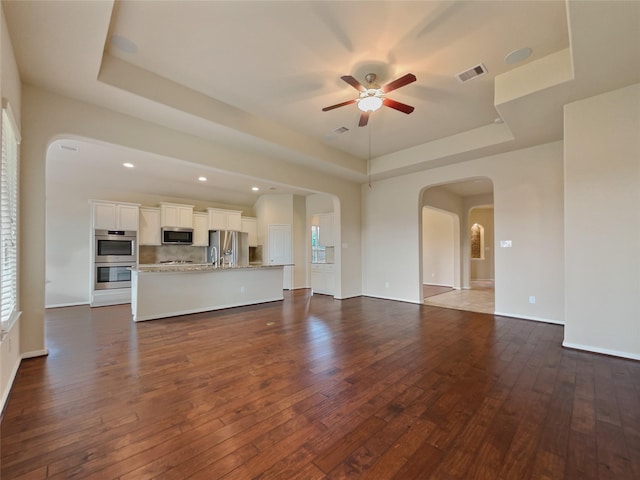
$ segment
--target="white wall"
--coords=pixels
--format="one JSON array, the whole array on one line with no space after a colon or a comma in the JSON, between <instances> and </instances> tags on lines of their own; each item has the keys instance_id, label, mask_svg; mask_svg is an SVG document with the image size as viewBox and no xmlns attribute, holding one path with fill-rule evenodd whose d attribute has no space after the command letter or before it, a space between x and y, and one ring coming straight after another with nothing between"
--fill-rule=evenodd
<instances>
[{"instance_id":1,"label":"white wall","mask_svg":"<svg viewBox=\"0 0 640 480\"><path fill-rule=\"evenodd\" d=\"M308 264L307 255L307 245L309 241L309 237L307 231L306 206L306 198L298 195L293 195L293 221L292 232L294 244L293 255L293 288L309 288L307 269Z\"/></svg>"},{"instance_id":2,"label":"white wall","mask_svg":"<svg viewBox=\"0 0 640 480\"><path fill-rule=\"evenodd\" d=\"M564 317L563 231L562 160L562 142L543 145L380 181L374 183L371 189L363 188L364 207L363 226L364 243L363 290L366 295L420 303L419 217L422 206L420 193L426 187L473 177L490 177L494 187L495 230L496 240L512 239L513 248L496 250L496 311L506 315L561 323ZM392 257L384 254L389 244L396 245L397 254ZM537 297L536 305L528 302L529 294Z\"/></svg>"},{"instance_id":3,"label":"white wall","mask_svg":"<svg viewBox=\"0 0 640 480\"><path fill-rule=\"evenodd\" d=\"M327 195L319 194L313 194L306 197L307 199L307 214L310 215L326 213L334 213L334 205L332 197Z\"/></svg>"},{"instance_id":4,"label":"white wall","mask_svg":"<svg viewBox=\"0 0 640 480\"><path fill-rule=\"evenodd\" d=\"M289 194L268 194L259 197L254 206L258 220L258 243L263 245L265 253L268 252L268 225L273 224L284 224L293 225L293 195Z\"/></svg>"},{"instance_id":5,"label":"white wall","mask_svg":"<svg viewBox=\"0 0 640 480\"><path fill-rule=\"evenodd\" d=\"M589 350L640 359L640 83L570 104L565 107L565 215L566 323L564 345Z\"/></svg>"},{"instance_id":6,"label":"white wall","mask_svg":"<svg viewBox=\"0 0 640 480\"><path fill-rule=\"evenodd\" d=\"M425 207L422 211L422 232L423 254L423 284L447 286L454 287L455 258L455 249L457 245L455 239L455 224L457 217L434 209Z\"/></svg>"},{"instance_id":7,"label":"white wall","mask_svg":"<svg viewBox=\"0 0 640 480\"><path fill-rule=\"evenodd\" d=\"M269 263L269 225L291 225L292 240L291 245L293 259L297 250L304 247L300 239L296 239L294 233L294 195L288 194L271 194L261 196L254 205L257 217L258 243L263 245L263 263ZM291 266L284 267L284 287L288 289L293 287L296 283L294 276L295 272Z\"/></svg>"},{"instance_id":8,"label":"white wall","mask_svg":"<svg viewBox=\"0 0 640 480\"><path fill-rule=\"evenodd\" d=\"M422 205L435 208L444 212L448 212L454 216L454 245L453 260L454 264L453 281L452 286L458 289L468 285L468 280L466 284L463 278L464 270L464 265L460 264L464 257L463 252L465 243L465 239L461 238L461 232L465 232L463 223L466 216L463 197L452 192L442 186L428 187L422 192ZM423 280L429 276L425 269L423 270Z\"/></svg>"},{"instance_id":9,"label":"white wall","mask_svg":"<svg viewBox=\"0 0 640 480\"><path fill-rule=\"evenodd\" d=\"M7 28L4 13L0 5L0 95L3 101L8 101L16 123L21 132L21 84L11 42ZM20 318L0 340L0 411L2 411L21 360L21 319ZM19 287L18 292L18 307L21 311L25 303L25 297ZM19 195L18 205L19 211L22 210L22 203ZM23 175L22 169L19 163L19 175ZM19 242L22 235L19 228L18 233ZM18 278L20 281L21 274L19 267L18 272ZM0 131L3 126L0 119Z\"/></svg>"}]
</instances>

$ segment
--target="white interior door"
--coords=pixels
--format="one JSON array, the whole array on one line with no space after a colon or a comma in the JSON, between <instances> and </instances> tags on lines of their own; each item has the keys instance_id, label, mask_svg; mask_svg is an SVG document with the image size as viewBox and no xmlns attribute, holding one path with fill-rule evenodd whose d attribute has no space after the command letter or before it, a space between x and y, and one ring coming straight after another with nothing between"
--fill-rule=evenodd
<instances>
[{"instance_id":1,"label":"white interior door","mask_svg":"<svg viewBox=\"0 0 640 480\"><path fill-rule=\"evenodd\" d=\"M274 265L288 265L292 263L292 231L290 224L278 224L274 225L270 224L268 227L268 234L269 264ZM283 289L292 289L292 266L284 266Z\"/></svg>"}]
</instances>

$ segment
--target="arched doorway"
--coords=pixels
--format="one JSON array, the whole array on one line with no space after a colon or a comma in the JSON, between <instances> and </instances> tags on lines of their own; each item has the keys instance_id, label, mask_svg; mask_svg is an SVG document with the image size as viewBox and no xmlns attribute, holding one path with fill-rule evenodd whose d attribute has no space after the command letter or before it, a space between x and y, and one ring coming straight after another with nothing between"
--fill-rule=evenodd
<instances>
[{"instance_id":1,"label":"arched doorway","mask_svg":"<svg viewBox=\"0 0 640 480\"><path fill-rule=\"evenodd\" d=\"M474 178L426 188L422 193L421 230L421 285L424 304L493 314L495 309L494 258L493 184L489 178ZM445 275L452 270L452 276Z\"/></svg>"}]
</instances>

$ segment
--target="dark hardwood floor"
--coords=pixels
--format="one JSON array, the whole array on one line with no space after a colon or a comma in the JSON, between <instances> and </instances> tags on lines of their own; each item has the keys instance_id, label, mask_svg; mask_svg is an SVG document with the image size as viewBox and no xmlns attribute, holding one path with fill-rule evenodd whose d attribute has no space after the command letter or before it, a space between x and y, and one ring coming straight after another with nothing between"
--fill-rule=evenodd
<instances>
[{"instance_id":1,"label":"dark hardwood floor","mask_svg":"<svg viewBox=\"0 0 640 480\"><path fill-rule=\"evenodd\" d=\"M561 348L562 326L370 298L356 298L342 301L297 290L281 302L134 324L130 320L129 306L61 308L47 311L46 335L50 356L23 361L1 423L1 479L10 479L254 479L466 479L640 479L640 363Z\"/></svg>"}]
</instances>

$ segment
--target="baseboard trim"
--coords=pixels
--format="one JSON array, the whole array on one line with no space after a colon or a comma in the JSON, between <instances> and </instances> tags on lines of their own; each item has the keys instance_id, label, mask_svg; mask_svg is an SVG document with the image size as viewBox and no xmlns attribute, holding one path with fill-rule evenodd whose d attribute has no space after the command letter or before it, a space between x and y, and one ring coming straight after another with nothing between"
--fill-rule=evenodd
<instances>
[{"instance_id":1,"label":"baseboard trim","mask_svg":"<svg viewBox=\"0 0 640 480\"><path fill-rule=\"evenodd\" d=\"M534 321L553 324L560 325L564 326L564 322L562 321L551 319L532 316L528 316L510 313L496 312L494 314L494 315L521 319Z\"/></svg>"},{"instance_id":2,"label":"baseboard trim","mask_svg":"<svg viewBox=\"0 0 640 480\"><path fill-rule=\"evenodd\" d=\"M89 301L86 301L82 302L76 302L66 303L60 304L46 305L45 306L46 309L55 308L59 308L76 306L89 305Z\"/></svg>"},{"instance_id":3,"label":"baseboard trim","mask_svg":"<svg viewBox=\"0 0 640 480\"><path fill-rule=\"evenodd\" d=\"M48 349L45 348L45 349L28 352L23 353L21 356L22 359L26 359L44 356L48 356Z\"/></svg>"},{"instance_id":4,"label":"baseboard trim","mask_svg":"<svg viewBox=\"0 0 640 480\"><path fill-rule=\"evenodd\" d=\"M441 287L454 288L454 286L449 284L433 283L423 283L423 286L434 286Z\"/></svg>"},{"instance_id":5,"label":"baseboard trim","mask_svg":"<svg viewBox=\"0 0 640 480\"><path fill-rule=\"evenodd\" d=\"M12 390L13 384L19 368L22 358L17 356L17 359L10 375L6 390L3 394L0 400L0 411L3 415L6 403Z\"/></svg>"},{"instance_id":6,"label":"baseboard trim","mask_svg":"<svg viewBox=\"0 0 640 480\"><path fill-rule=\"evenodd\" d=\"M346 300L346 299L362 297L363 296L359 294L355 294L353 295L349 295L343 296L337 297L339 296L334 296L334 299L339 300Z\"/></svg>"},{"instance_id":7,"label":"baseboard trim","mask_svg":"<svg viewBox=\"0 0 640 480\"><path fill-rule=\"evenodd\" d=\"M379 296L368 294L366 295L361 295L364 297L374 298L388 300L415 304L419 305L423 305L423 302L419 301L408 300L403 298L387 297Z\"/></svg>"},{"instance_id":8,"label":"baseboard trim","mask_svg":"<svg viewBox=\"0 0 640 480\"><path fill-rule=\"evenodd\" d=\"M578 344L570 342L563 341L562 346L567 348L601 354L618 357L626 358L634 360L640 360L640 354L636 354L627 352L623 352L614 350L601 348L587 345Z\"/></svg>"}]
</instances>

